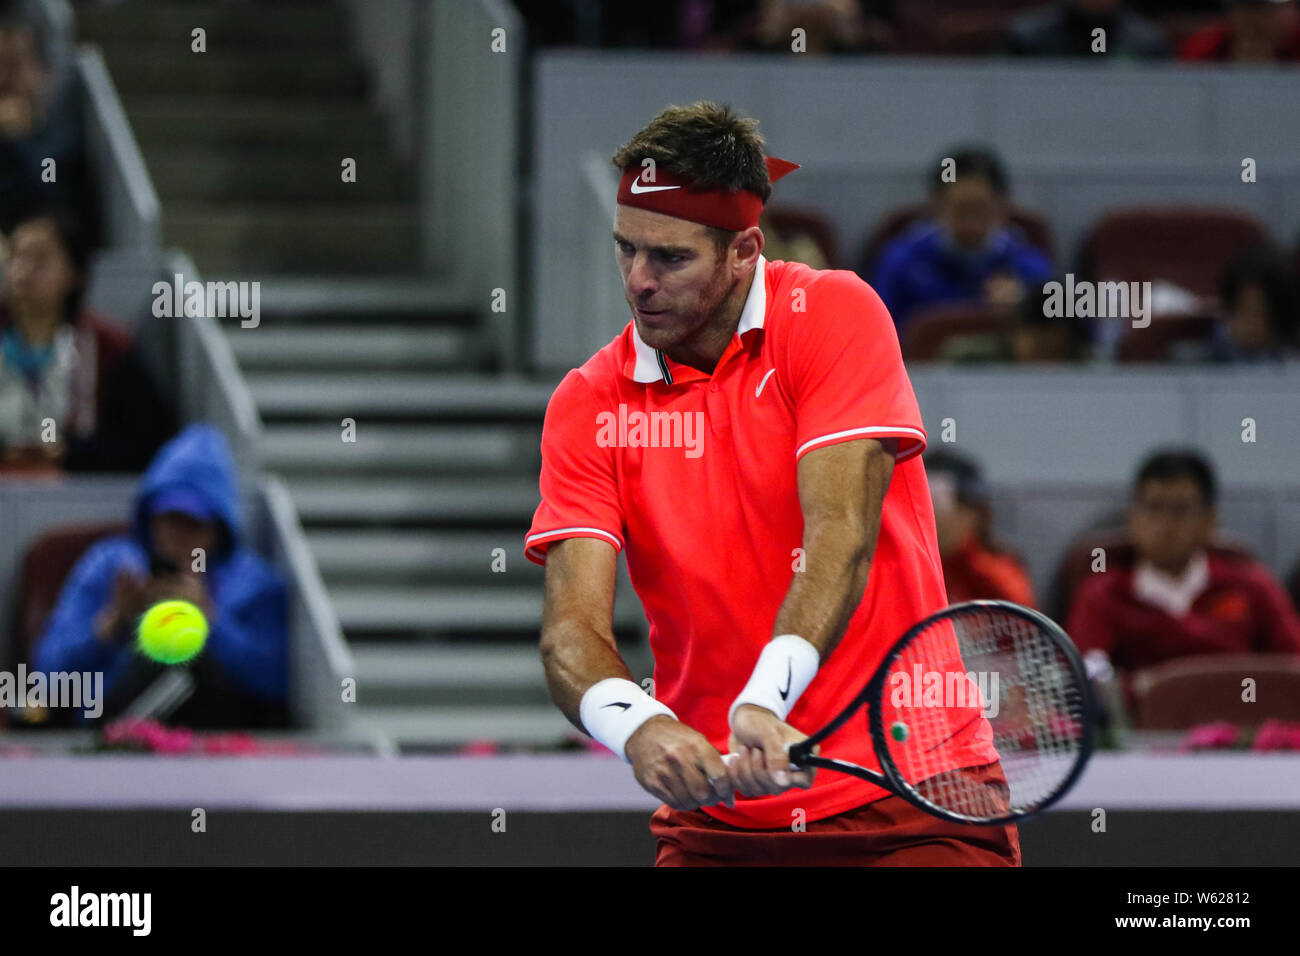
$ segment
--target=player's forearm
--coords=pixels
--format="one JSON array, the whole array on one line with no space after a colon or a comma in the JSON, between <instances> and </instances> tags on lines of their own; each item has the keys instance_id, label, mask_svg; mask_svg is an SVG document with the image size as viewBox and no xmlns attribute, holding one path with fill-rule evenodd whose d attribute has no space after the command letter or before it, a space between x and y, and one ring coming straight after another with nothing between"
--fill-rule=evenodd
<instances>
[{"instance_id":1,"label":"player's forearm","mask_svg":"<svg viewBox=\"0 0 1300 956\"><path fill-rule=\"evenodd\" d=\"M574 726L586 733L580 717L580 707L583 696L595 684L608 678L632 679L630 671L616 649L612 635L607 637L582 623L565 621L550 623L544 627L541 645L541 654L549 691L554 702Z\"/></svg>"},{"instance_id":2,"label":"player's forearm","mask_svg":"<svg viewBox=\"0 0 1300 956\"><path fill-rule=\"evenodd\" d=\"M865 591L878 528L877 523L870 527L852 528L843 526L805 537L805 569L796 573L775 621L773 635L797 634L816 647L822 660L829 656L842 636Z\"/></svg>"}]
</instances>

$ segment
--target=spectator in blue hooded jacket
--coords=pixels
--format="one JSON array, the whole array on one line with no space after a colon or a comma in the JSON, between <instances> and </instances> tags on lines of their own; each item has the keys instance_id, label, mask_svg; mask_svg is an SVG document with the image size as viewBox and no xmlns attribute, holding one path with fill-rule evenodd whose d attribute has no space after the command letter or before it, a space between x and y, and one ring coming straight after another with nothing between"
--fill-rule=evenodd
<instances>
[{"instance_id":1,"label":"spectator in blue hooded jacket","mask_svg":"<svg viewBox=\"0 0 1300 956\"><path fill-rule=\"evenodd\" d=\"M183 599L202 607L211 628L205 648L191 666L199 690L171 719L192 726L258 726L279 723L287 696L287 602L285 585L275 569L241 543L242 526L233 458L223 434L210 425L191 425L162 447L144 475L134 503L131 534L97 541L72 570L34 652L34 665L42 671L103 671L106 697L113 700L115 684L137 674L145 661L132 647L135 623L147 608L160 600Z\"/></svg>"}]
</instances>

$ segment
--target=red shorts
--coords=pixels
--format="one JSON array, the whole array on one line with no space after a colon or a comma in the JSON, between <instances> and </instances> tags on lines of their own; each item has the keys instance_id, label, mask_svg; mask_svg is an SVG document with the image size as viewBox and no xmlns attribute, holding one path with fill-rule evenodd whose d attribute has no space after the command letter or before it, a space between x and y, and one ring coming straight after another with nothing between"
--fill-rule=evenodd
<instances>
[{"instance_id":1,"label":"red shorts","mask_svg":"<svg viewBox=\"0 0 1300 956\"><path fill-rule=\"evenodd\" d=\"M1014 824L984 827L945 822L892 795L838 815L807 823L805 830L746 830L722 823L701 810L676 811L663 804L651 817L650 828L658 840L656 866L1021 866L1021 855L1017 829Z\"/></svg>"}]
</instances>

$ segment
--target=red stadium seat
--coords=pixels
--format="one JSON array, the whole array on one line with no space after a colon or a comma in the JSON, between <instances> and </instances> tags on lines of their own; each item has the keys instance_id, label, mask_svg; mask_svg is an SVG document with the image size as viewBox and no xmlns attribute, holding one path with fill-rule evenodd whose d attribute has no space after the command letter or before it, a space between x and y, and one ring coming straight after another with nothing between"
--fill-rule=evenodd
<instances>
[{"instance_id":1,"label":"red stadium seat","mask_svg":"<svg viewBox=\"0 0 1300 956\"><path fill-rule=\"evenodd\" d=\"M1267 720L1300 721L1300 657L1281 654L1246 654L1242 655L1199 655L1176 659L1136 672L1131 679L1132 709L1129 715L1135 730L1184 730L1200 724L1223 721L1238 725L1256 726ZM1248 677L1256 682L1257 700L1245 707L1241 699L1243 680Z\"/></svg>"},{"instance_id":2,"label":"red stadium seat","mask_svg":"<svg viewBox=\"0 0 1300 956\"><path fill-rule=\"evenodd\" d=\"M18 661L29 661L31 647L39 637L49 613L53 608L68 574L85 551L99 539L126 531L125 523L118 522L62 526L46 531L30 545L22 561L15 607L15 645L13 649Z\"/></svg>"},{"instance_id":3,"label":"red stadium seat","mask_svg":"<svg viewBox=\"0 0 1300 956\"><path fill-rule=\"evenodd\" d=\"M870 281L880 254L886 244L906 231L913 223L928 218L930 211L929 204L921 203L898 208L885 215L873 230L864 244L858 265L858 272L865 280ZM1020 230L1028 242L1042 251L1050 259L1054 258L1054 241L1051 228L1046 219L1038 213L1028 209L1013 206L1009 212L1010 222Z\"/></svg>"},{"instance_id":4,"label":"red stadium seat","mask_svg":"<svg viewBox=\"0 0 1300 956\"><path fill-rule=\"evenodd\" d=\"M905 325L901 342L902 355L906 361L931 361L943 358L943 350L954 338L1006 331L1016 323L1016 316L1008 310L976 303L940 305L918 311Z\"/></svg>"},{"instance_id":5,"label":"red stadium seat","mask_svg":"<svg viewBox=\"0 0 1300 956\"><path fill-rule=\"evenodd\" d=\"M839 245L834 226L827 217L811 207L777 204L764 209L763 216L777 233L783 236L807 233L820 249L830 268L839 268Z\"/></svg>"},{"instance_id":6,"label":"red stadium seat","mask_svg":"<svg viewBox=\"0 0 1300 956\"><path fill-rule=\"evenodd\" d=\"M1178 343L1208 340L1212 334L1216 323L1215 316L1200 314L1178 314L1153 317L1149 325L1144 328L1134 328L1130 325L1125 332L1116 354L1118 361L1127 363L1144 362L1162 362L1170 358L1170 349Z\"/></svg>"},{"instance_id":7,"label":"red stadium seat","mask_svg":"<svg viewBox=\"0 0 1300 956\"><path fill-rule=\"evenodd\" d=\"M1233 209L1176 205L1128 207L1105 214L1092 228L1083 246L1084 270L1088 278L1098 281L1168 281L1201 296L1217 295L1226 266L1241 253L1269 238L1267 230L1252 215Z\"/></svg>"}]
</instances>

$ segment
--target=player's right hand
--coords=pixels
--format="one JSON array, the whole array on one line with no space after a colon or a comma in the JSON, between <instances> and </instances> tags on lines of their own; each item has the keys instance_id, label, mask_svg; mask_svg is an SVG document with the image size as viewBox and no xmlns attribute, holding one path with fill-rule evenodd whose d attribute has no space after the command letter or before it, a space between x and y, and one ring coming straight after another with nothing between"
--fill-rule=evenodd
<instances>
[{"instance_id":1,"label":"player's right hand","mask_svg":"<svg viewBox=\"0 0 1300 956\"><path fill-rule=\"evenodd\" d=\"M648 792L674 809L689 810L721 803L734 807L735 794L731 777L719 751L698 731L662 713L645 722L634 732L625 745L625 755L631 761L637 782Z\"/></svg>"}]
</instances>

